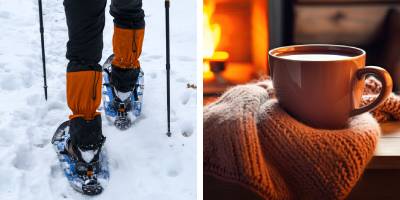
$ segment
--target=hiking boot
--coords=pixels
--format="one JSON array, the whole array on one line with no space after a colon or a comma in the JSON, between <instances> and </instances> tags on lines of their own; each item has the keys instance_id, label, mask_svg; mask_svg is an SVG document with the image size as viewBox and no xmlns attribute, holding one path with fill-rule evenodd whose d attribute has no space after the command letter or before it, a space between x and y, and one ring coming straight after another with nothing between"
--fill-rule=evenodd
<instances>
[{"instance_id":1,"label":"hiking boot","mask_svg":"<svg viewBox=\"0 0 400 200\"><path fill-rule=\"evenodd\" d=\"M70 120L70 126L69 130L70 138L67 142L65 149L68 154L74 159L76 160L75 170L78 175L90 177L97 173L100 169L99 158L105 138L102 134L101 127L101 116L97 115L93 120L86 120L80 117L74 118Z\"/></svg>"},{"instance_id":2,"label":"hiking boot","mask_svg":"<svg viewBox=\"0 0 400 200\"><path fill-rule=\"evenodd\" d=\"M131 119L128 114L128 112L132 111L132 101L138 101L138 96L136 87L139 76L141 73L139 58L141 54L144 35L144 29L138 29L122 28L115 25L114 27L113 44L113 49L114 55L111 62L111 69L108 70L110 87L112 87L113 99L111 103L111 109L115 111L116 115L114 124L118 128L123 130L128 129L131 125Z\"/></svg>"}]
</instances>

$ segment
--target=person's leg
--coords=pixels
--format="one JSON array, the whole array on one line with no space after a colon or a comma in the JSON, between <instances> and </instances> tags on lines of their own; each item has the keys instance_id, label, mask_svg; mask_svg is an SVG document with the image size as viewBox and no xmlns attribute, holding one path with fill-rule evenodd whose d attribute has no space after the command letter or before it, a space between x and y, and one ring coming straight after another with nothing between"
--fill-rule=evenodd
<instances>
[{"instance_id":1,"label":"person's leg","mask_svg":"<svg viewBox=\"0 0 400 200\"><path fill-rule=\"evenodd\" d=\"M72 112L70 116L70 127L69 132L71 136L71 143L75 153L77 148L84 151L97 149L104 140L101 129L101 118L100 113L96 112L101 100L102 68L98 63L101 59L103 44L102 37L105 20L105 12L106 0L64 0L64 4L68 29L69 40L67 44L67 51L66 56L69 61L67 68L66 92L68 105Z\"/></svg>"},{"instance_id":2,"label":"person's leg","mask_svg":"<svg viewBox=\"0 0 400 200\"><path fill-rule=\"evenodd\" d=\"M110 13L114 18L114 24L113 47L114 57L112 64L111 82L112 84L118 92L126 93L131 91L134 87L140 71L140 65L139 58L141 54L144 35L145 22L144 19L144 12L142 8L142 0L112 0L110 8Z\"/></svg>"},{"instance_id":3,"label":"person's leg","mask_svg":"<svg viewBox=\"0 0 400 200\"><path fill-rule=\"evenodd\" d=\"M145 26L144 16L145 16L144 12L142 8L142 0L112 0L110 8L110 13L114 18L114 22L118 27L130 29L143 29Z\"/></svg>"},{"instance_id":4,"label":"person's leg","mask_svg":"<svg viewBox=\"0 0 400 200\"><path fill-rule=\"evenodd\" d=\"M103 32L105 21L105 14L104 12L107 0L64 0L64 5L68 30L69 40L67 44L67 49L66 58L70 61L69 66L86 65L97 65L101 58L103 46Z\"/></svg>"}]
</instances>

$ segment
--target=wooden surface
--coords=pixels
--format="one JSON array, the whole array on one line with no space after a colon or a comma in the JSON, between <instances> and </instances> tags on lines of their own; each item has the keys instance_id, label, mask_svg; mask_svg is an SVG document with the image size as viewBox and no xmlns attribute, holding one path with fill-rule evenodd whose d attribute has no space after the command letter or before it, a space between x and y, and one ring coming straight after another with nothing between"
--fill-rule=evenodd
<instances>
[{"instance_id":1,"label":"wooden surface","mask_svg":"<svg viewBox=\"0 0 400 200\"><path fill-rule=\"evenodd\" d=\"M347 199L350 200L396 200L400 199L400 192L399 188L400 182L400 170L387 169L385 170L371 170L367 169L364 173L362 177L358 182L351 192Z\"/></svg>"},{"instance_id":2,"label":"wooden surface","mask_svg":"<svg viewBox=\"0 0 400 200\"><path fill-rule=\"evenodd\" d=\"M379 199L386 200L396 200L400 199L400 192L399 188L400 182L400 122L390 122L381 124L382 132L383 134L380 139L376 150L375 155L355 187L353 189L351 193L347 198L349 200L375 200Z\"/></svg>"},{"instance_id":3,"label":"wooden surface","mask_svg":"<svg viewBox=\"0 0 400 200\"><path fill-rule=\"evenodd\" d=\"M368 169L400 169L400 122L389 122L381 124L382 131L382 135L379 141L374 157L368 165Z\"/></svg>"},{"instance_id":4,"label":"wooden surface","mask_svg":"<svg viewBox=\"0 0 400 200\"><path fill-rule=\"evenodd\" d=\"M376 155L381 156L400 156L400 122L387 122L389 123L385 123L381 124L382 131L382 135L376 152Z\"/></svg>"}]
</instances>

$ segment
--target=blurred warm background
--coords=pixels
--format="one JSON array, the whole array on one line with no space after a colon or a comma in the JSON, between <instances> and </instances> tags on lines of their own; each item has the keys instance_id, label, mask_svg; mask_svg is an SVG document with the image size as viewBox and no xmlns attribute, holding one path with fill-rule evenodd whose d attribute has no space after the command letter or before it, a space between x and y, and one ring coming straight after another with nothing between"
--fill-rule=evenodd
<instances>
[{"instance_id":1,"label":"blurred warm background","mask_svg":"<svg viewBox=\"0 0 400 200\"><path fill-rule=\"evenodd\" d=\"M386 68L391 74L394 81L394 91L400 91L400 0L255 0L205 0L203 9L204 21L203 77L205 103L212 101L229 87L238 84L246 83L268 75L268 68L267 53L269 49L286 45L316 43L324 43L348 45L359 47L367 50L367 65L374 65Z\"/></svg>"}]
</instances>

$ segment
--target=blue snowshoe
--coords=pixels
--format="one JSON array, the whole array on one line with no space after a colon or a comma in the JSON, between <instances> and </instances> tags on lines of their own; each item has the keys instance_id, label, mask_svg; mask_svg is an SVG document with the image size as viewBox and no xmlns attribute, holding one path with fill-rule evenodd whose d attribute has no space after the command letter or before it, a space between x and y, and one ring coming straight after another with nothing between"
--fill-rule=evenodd
<instances>
[{"instance_id":1,"label":"blue snowshoe","mask_svg":"<svg viewBox=\"0 0 400 200\"><path fill-rule=\"evenodd\" d=\"M141 114L142 108L143 95L144 87L144 75L143 71L138 69L137 76L136 81L136 82L132 90L123 93L116 90L111 81L112 65L111 65L114 55L111 55L106 61L103 66L103 86L102 90L103 96L103 104L105 112L106 118L114 124L117 128L121 130L125 130L129 128L135 120L139 118Z\"/></svg>"},{"instance_id":2,"label":"blue snowshoe","mask_svg":"<svg viewBox=\"0 0 400 200\"><path fill-rule=\"evenodd\" d=\"M99 149L98 159L94 162L87 163L83 161L79 161L67 151L70 139L69 129L70 121L66 121L59 126L54 134L52 139L52 143L54 147L61 166L68 181L73 188L79 192L88 195L95 195L99 194L103 191L103 187L108 183L109 177L108 161L104 147Z\"/></svg>"}]
</instances>

